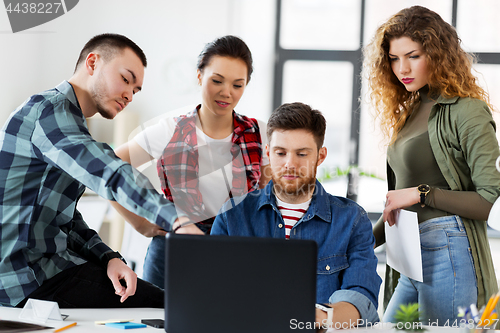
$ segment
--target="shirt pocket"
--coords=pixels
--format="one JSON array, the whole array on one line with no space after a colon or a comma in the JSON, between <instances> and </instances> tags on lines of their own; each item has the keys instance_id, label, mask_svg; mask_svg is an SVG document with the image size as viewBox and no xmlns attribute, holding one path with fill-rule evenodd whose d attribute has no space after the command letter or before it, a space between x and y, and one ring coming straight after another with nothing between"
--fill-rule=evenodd
<instances>
[{"instance_id":1,"label":"shirt pocket","mask_svg":"<svg viewBox=\"0 0 500 333\"><path fill-rule=\"evenodd\" d=\"M346 255L332 255L334 256L323 257L318 259L317 268L317 274L323 274L323 275L336 273L349 267L348 261Z\"/></svg>"}]
</instances>

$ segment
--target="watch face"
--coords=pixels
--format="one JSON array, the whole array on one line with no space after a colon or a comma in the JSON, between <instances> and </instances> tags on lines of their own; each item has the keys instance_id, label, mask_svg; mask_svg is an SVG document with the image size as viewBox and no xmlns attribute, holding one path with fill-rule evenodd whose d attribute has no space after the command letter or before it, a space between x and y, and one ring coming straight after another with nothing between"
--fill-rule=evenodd
<instances>
[{"instance_id":1,"label":"watch face","mask_svg":"<svg viewBox=\"0 0 500 333\"><path fill-rule=\"evenodd\" d=\"M328 304L321 303L317 303L316 305L316 309L317 308L321 310L326 311L331 308Z\"/></svg>"},{"instance_id":2,"label":"watch face","mask_svg":"<svg viewBox=\"0 0 500 333\"><path fill-rule=\"evenodd\" d=\"M418 191L421 193L427 193L431 190L430 189L429 185L423 184L424 185L419 185L418 187Z\"/></svg>"}]
</instances>

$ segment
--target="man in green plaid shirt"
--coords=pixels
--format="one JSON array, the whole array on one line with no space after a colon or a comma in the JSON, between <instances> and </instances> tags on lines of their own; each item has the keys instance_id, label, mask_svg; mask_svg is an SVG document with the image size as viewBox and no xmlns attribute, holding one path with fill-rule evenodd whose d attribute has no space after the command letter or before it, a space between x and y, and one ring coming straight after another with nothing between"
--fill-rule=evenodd
<instances>
[{"instance_id":1,"label":"man in green plaid shirt","mask_svg":"<svg viewBox=\"0 0 500 333\"><path fill-rule=\"evenodd\" d=\"M22 307L29 298L45 299L58 302L60 307L163 307L163 291L144 281L138 280L135 274L121 259L119 253L113 252L83 220L76 208L77 202L87 187L106 199L115 200L129 210L170 231L174 222L179 224L187 219L183 216L179 216L173 204L155 191L147 179L117 157L108 145L94 141L88 130L86 118L98 113L111 120L132 101L133 95L141 89L147 61L143 51L132 41L122 35L104 34L93 37L82 50L73 77L54 88L32 96L12 113L0 133L0 305Z\"/></svg>"}]
</instances>

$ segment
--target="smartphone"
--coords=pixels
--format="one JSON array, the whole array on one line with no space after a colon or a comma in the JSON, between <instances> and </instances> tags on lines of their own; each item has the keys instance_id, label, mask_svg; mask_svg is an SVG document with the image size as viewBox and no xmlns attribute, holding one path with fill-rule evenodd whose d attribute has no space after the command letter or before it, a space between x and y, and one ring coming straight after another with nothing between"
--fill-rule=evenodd
<instances>
[{"instance_id":1,"label":"smartphone","mask_svg":"<svg viewBox=\"0 0 500 333\"><path fill-rule=\"evenodd\" d=\"M164 328L164 320L162 319L143 319L142 318L141 323L151 326L155 328Z\"/></svg>"}]
</instances>

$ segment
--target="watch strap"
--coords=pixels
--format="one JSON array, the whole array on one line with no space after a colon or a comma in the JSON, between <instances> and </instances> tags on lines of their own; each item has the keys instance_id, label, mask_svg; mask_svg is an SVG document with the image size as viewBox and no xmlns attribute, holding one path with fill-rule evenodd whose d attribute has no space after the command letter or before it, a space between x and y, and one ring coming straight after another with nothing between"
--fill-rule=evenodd
<instances>
[{"instance_id":1,"label":"watch strap","mask_svg":"<svg viewBox=\"0 0 500 333\"><path fill-rule=\"evenodd\" d=\"M417 187L417 191L419 192L420 198L420 203L421 207L425 207L425 202L427 194L430 192L430 186L425 184L422 184Z\"/></svg>"},{"instance_id":2,"label":"watch strap","mask_svg":"<svg viewBox=\"0 0 500 333\"><path fill-rule=\"evenodd\" d=\"M331 307L327 304L317 303L315 307L327 313L327 322L325 323L323 323L323 328L331 328L333 325L333 308Z\"/></svg>"},{"instance_id":3,"label":"watch strap","mask_svg":"<svg viewBox=\"0 0 500 333\"><path fill-rule=\"evenodd\" d=\"M425 205L426 193L422 192L420 192L420 203L421 207L424 207Z\"/></svg>"}]
</instances>

